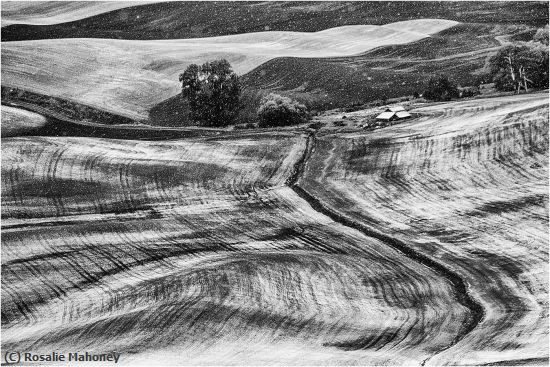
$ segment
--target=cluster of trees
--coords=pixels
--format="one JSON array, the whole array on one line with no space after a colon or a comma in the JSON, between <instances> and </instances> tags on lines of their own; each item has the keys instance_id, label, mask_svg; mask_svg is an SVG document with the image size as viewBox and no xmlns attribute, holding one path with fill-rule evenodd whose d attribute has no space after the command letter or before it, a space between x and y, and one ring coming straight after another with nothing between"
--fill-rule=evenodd
<instances>
[{"instance_id":1,"label":"cluster of trees","mask_svg":"<svg viewBox=\"0 0 550 367\"><path fill-rule=\"evenodd\" d=\"M228 61L223 59L205 63L200 66L192 63L179 78L182 85L182 97L188 100L192 118L202 126L221 127L236 123L242 108L241 99L242 86L237 75L233 71ZM308 122L309 114L305 105L286 97L271 93L262 99L257 112L258 126L262 127L283 126Z\"/></svg>"},{"instance_id":2,"label":"cluster of trees","mask_svg":"<svg viewBox=\"0 0 550 367\"><path fill-rule=\"evenodd\" d=\"M531 88L548 88L548 70L549 64L548 51L548 47L541 43L524 43L514 45L512 44L502 47L495 56L490 59L490 73L497 89L504 91L516 91L518 94L522 88L527 91Z\"/></svg>"},{"instance_id":3,"label":"cluster of trees","mask_svg":"<svg viewBox=\"0 0 550 367\"><path fill-rule=\"evenodd\" d=\"M518 93L522 90L528 91L533 88L540 89L549 87L549 60L548 37L548 25L536 32L531 42L520 42L503 46L498 51L489 61L489 78L494 82L496 90L503 91L514 91ZM444 75L438 75L429 79L424 92L424 97L430 100L443 101L458 97L467 97L476 93L472 88L464 88L460 90L454 82Z\"/></svg>"},{"instance_id":4,"label":"cluster of trees","mask_svg":"<svg viewBox=\"0 0 550 367\"><path fill-rule=\"evenodd\" d=\"M549 66L549 41L548 24L544 27L537 30L534 35L532 41L512 43L505 45L489 60L490 66L490 75L495 85L496 89L503 91L514 91L518 94L522 89L528 92L530 88L548 88L549 84L549 76L548 72Z\"/></svg>"}]
</instances>

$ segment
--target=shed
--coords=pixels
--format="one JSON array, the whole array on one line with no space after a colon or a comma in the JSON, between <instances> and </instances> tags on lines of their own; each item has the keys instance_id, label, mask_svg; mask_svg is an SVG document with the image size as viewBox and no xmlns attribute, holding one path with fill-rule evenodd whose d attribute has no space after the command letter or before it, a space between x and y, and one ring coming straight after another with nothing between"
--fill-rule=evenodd
<instances>
[{"instance_id":1,"label":"shed","mask_svg":"<svg viewBox=\"0 0 550 367\"><path fill-rule=\"evenodd\" d=\"M376 118L380 120L388 120L388 121L393 119L396 117L396 113L394 112L388 111L384 111L386 112L383 112L379 115Z\"/></svg>"},{"instance_id":2,"label":"shed","mask_svg":"<svg viewBox=\"0 0 550 367\"><path fill-rule=\"evenodd\" d=\"M381 120L388 121L404 119L409 118L411 117L410 113L405 110L402 106L392 106L394 107L389 107L385 109L386 110L376 117L376 119Z\"/></svg>"}]
</instances>

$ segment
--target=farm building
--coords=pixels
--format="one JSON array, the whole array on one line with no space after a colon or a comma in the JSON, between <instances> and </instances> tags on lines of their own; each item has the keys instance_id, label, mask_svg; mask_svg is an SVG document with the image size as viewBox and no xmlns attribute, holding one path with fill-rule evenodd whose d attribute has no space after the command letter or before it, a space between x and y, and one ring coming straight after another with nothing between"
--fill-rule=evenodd
<instances>
[{"instance_id":1,"label":"farm building","mask_svg":"<svg viewBox=\"0 0 550 367\"><path fill-rule=\"evenodd\" d=\"M409 118L411 117L411 114L405 110L402 106L393 106L395 107L390 107L386 109L386 110L376 117L377 120L391 121Z\"/></svg>"}]
</instances>

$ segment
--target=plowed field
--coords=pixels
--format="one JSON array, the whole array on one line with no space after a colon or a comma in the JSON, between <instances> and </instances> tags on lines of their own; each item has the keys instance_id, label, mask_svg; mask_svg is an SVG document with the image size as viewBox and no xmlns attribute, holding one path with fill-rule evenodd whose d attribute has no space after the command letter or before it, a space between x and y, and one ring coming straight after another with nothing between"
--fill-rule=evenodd
<instances>
[{"instance_id":1,"label":"plowed field","mask_svg":"<svg viewBox=\"0 0 550 367\"><path fill-rule=\"evenodd\" d=\"M3 350L120 352L122 363L233 364L391 364L476 364L520 360L542 363L548 358L548 105L545 93L433 105L415 111L423 117L373 132L337 133L272 132L156 142L72 137L15 137L2 139L2 346Z\"/></svg>"}]
</instances>

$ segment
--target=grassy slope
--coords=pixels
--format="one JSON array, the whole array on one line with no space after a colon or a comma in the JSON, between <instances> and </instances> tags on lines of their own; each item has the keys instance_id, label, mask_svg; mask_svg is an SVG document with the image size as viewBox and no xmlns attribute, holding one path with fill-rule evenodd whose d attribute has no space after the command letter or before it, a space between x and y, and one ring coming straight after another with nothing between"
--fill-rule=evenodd
<instances>
[{"instance_id":1,"label":"grassy slope","mask_svg":"<svg viewBox=\"0 0 550 367\"><path fill-rule=\"evenodd\" d=\"M548 23L548 10L545 2L452 2L448 1L436 2L371 2L237 2L233 3L213 2L170 2L137 6L118 10L68 23L46 26L13 25L2 29L2 40L14 40L75 37L83 38L166 39L191 38L264 31L267 27L271 30L312 32L345 25L366 24L385 24L397 21L425 18L442 18L465 22L541 25ZM22 22L26 20L23 15L18 15Z\"/></svg>"},{"instance_id":2,"label":"grassy slope","mask_svg":"<svg viewBox=\"0 0 550 367\"><path fill-rule=\"evenodd\" d=\"M80 350L121 351L123 362L166 364L342 364L416 364L450 342L467 316L465 309L453 303L453 290L446 280L375 240L334 222L315 211L284 184L306 147L303 136L291 134L262 134L246 138L144 142L81 138L9 138L2 141L2 345L5 350L31 350L37 352Z\"/></svg>"},{"instance_id":3,"label":"grassy slope","mask_svg":"<svg viewBox=\"0 0 550 367\"><path fill-rule=\"evenodd\" d=\"M430 360L434 364L477 364L508 360L548 358L548 97L546 93L435 105L414 111L428 115L417 120L366 134L328 135L320 138L300 185L336 211L389 235L395 236L419 251L459 273L467 281L471 293L485 308L484 319L468 336L455 346Z\"/></svg>"},{"instance_id":4,"label":"grassy slope","mask_svg":"<svg viewBox=\"0 0 550 367\"><path fill-rule=\"evenodd\" d=\"M284 56L307 57L330 57L356 54L384 45L412 42L457 24L453 21L425 19L381 26L349 26L312 33L284 32L264 32L199 39L143 41L88 39L69 39L9 42L3 44L2 55L2 83L6 86L13 86L39 93L65 98L136 119L145 119L149 109L165 99L178 93L179 88L178 75L191 63L199 63L222 57L227 58L237 73L242 74L273 58Z\"/></svg>"}]
</instances>

